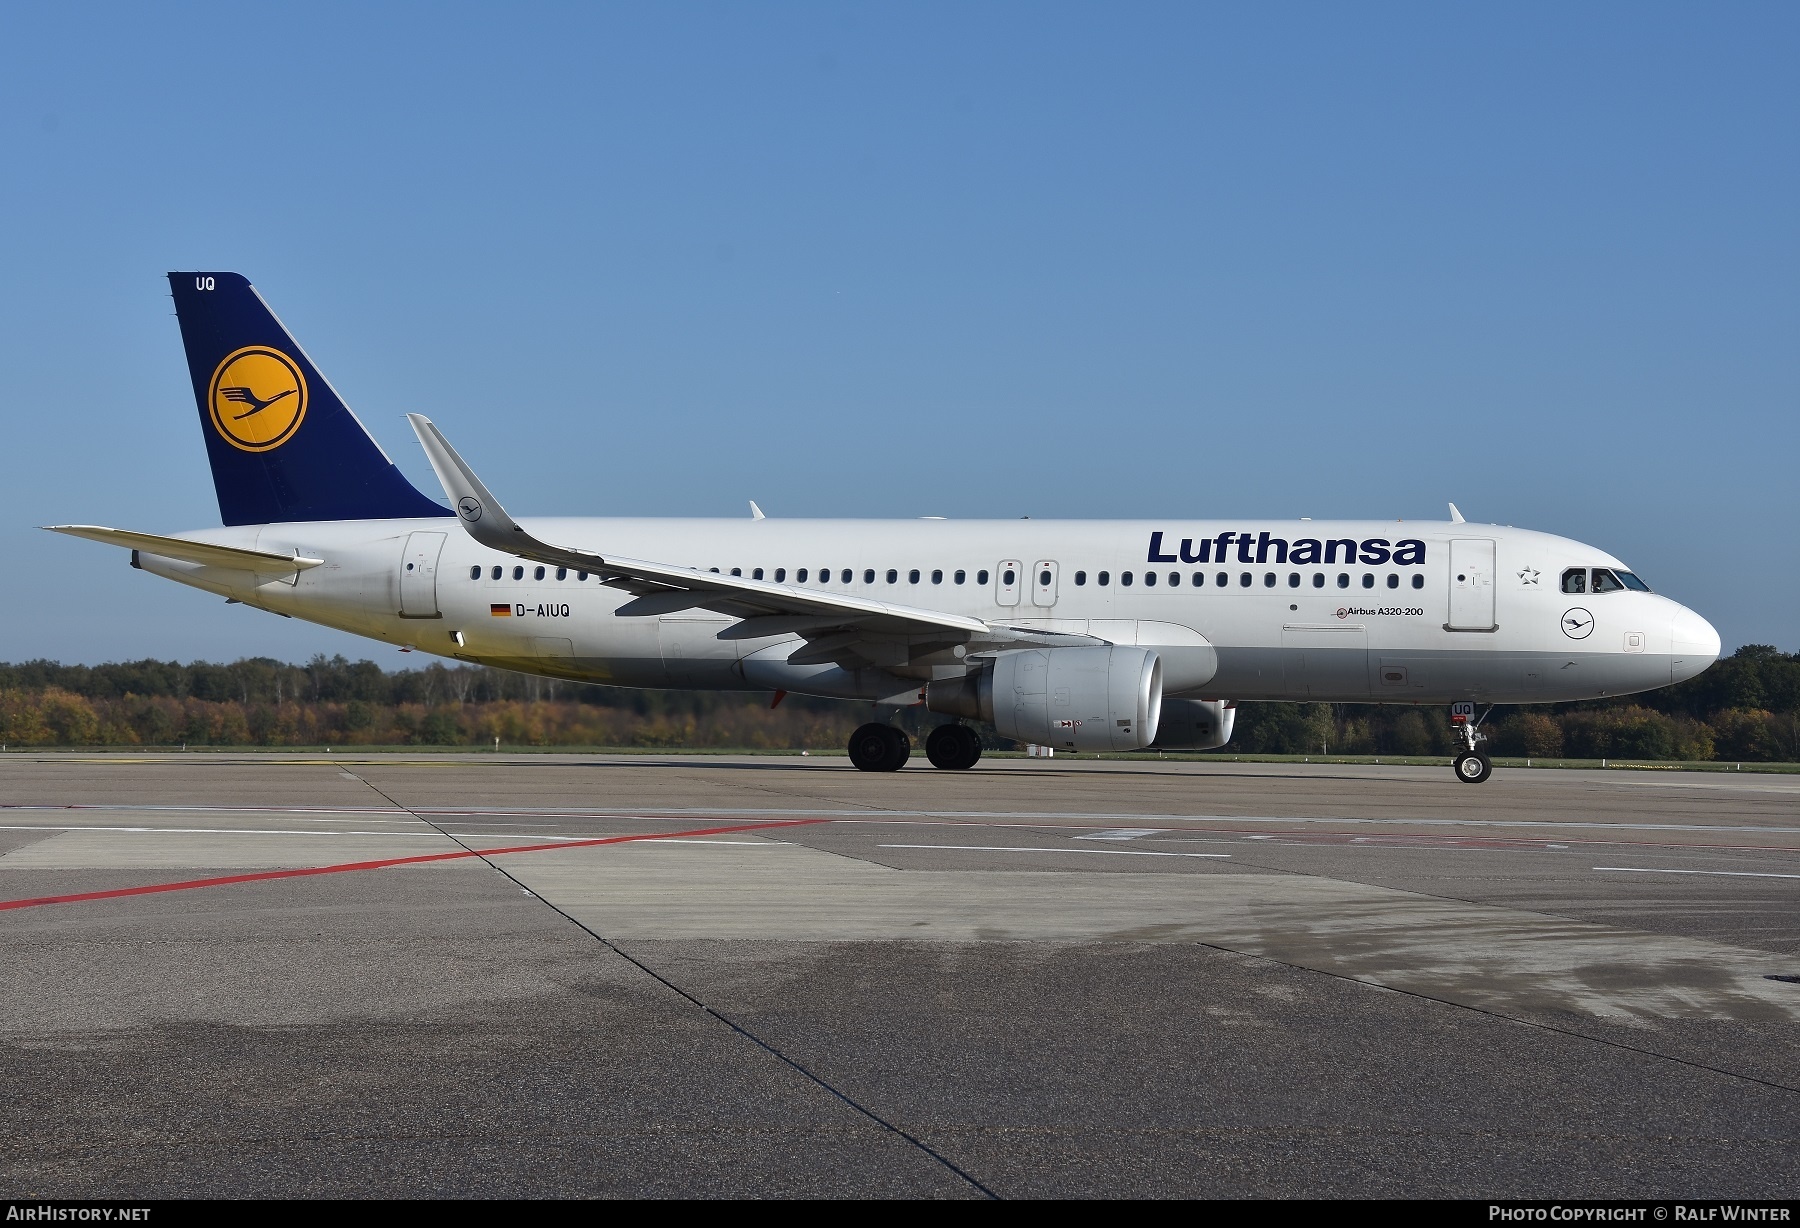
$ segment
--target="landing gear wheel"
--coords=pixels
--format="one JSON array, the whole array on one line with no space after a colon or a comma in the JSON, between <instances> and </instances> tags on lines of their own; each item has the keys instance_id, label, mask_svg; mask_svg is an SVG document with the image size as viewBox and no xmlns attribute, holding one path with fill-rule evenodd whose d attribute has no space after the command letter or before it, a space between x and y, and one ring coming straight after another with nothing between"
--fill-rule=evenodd
<instances>
[{"instance_id":1,"label":"landing gear wheel","mask_svg":"<svg viewBox=\"0 0 1800 1228\"><path fill-rule=\"evenodd\" d=\"M1490 776L1492 771L1491 761L1486 755L1474 752L1466 752L1457 756L1454 762L1454 771L1459 781L1472 784L1485 782Z\"/></svg>"},{"instance_id":2,"label":"landing gear wheel","mask_svg":"<svg viewBox=\"0 0 1800 1228\"><path fill-rule=\"evenodd\" d=\"M853 764L862 771L897 771L908 761L911 751L910 740L904 732L894 726L871 722L858 728L849 740L848 751Z\"/></svg>"},{"instance_id":3,"label":"landing gear wheel","mask_svg":"<svg viewBox=\"0 0 1800 1228\"><path fill-rule=\"evenodd\" d=\"M973 766L980 758L981 750L979 735L971 728L961 725L943 725L933 730L926 740L926 754L929 761L937 768L951 770L964 770Z\"/></svg>"}]
</instances>

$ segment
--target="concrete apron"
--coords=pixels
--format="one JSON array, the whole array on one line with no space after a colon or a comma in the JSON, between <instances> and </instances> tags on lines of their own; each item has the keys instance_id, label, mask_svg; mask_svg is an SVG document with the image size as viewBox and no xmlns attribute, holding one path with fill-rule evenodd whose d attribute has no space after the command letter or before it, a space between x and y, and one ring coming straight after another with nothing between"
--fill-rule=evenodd
<instances>
[{"instance_id":1,"label":"concrete apron","mask_svg":"<svg viewBox=\"0 0 1800 1228\"><path fill-rule=\"evenodd\" d=\"M974 870L898 870L795 845L747 841L707 845L648 842L501 859L506 870L534 892L606 938L621 940L1048 942L1200 943L1498 1013L1564 1012L1599 1017L1800 1021L1800 992L1764 977L1783 960L1755 950L1336 880L1271 874L1149 874Z\"/></svg>"}]
</instances>

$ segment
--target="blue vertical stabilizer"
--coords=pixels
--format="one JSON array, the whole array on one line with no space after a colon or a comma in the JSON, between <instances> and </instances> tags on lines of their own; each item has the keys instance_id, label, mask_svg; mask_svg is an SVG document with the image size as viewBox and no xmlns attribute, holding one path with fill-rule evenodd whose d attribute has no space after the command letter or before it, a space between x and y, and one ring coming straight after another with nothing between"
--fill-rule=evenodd
<instances>
[{"instance_id":1,"label":"blue vertical stabilizer","mask_svg":"<svg viewBox=\"0 0 1800 1228\"><path fill-rule=\"evenodd\" d=\"M224 525L294 521L373 519L450 516L449 510L420 493L403 476L319 372L246 279L230 272L171 272L169 276Z\"/></svg>"}]
</instances>

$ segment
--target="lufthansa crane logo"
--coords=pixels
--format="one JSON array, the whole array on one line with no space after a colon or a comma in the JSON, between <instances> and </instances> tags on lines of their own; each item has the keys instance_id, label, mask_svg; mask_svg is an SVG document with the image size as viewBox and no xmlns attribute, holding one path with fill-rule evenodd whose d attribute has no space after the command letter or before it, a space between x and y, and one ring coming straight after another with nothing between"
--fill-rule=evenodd
<instances>
[{"instance_id":1,"label":"lufthansa crane logo","mask_svg":"<svg viewBox=\"0 0 1800 1228\"><path fill-rule=\"evenodd\" d=\"M292 437L300 426L307 408L307 384L296 362L279 350L260 345L236 349L221 362L213 374L208 400L213 426L230 444L245 451L260 452L276 449Z\"/></svg>"},{"instance_id":2,"label":"lufthansa crane logo","mask_svg":"<svg viewBox=\"0 0 1800 1228\"><path fill-rule=\"evenodd\" d=\"M1567 610L1562 617L1561 624L1563 633L1571 639L1586 639L1591 633L1594 626L1594 616L1586 609L1577 607Z\"/></svg>"}]
</instances>

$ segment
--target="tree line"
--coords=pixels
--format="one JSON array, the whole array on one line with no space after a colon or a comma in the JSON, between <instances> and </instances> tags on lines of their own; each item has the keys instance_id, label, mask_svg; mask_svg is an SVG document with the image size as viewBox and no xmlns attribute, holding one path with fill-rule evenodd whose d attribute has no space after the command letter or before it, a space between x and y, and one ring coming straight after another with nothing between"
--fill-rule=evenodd
<instances>
[{"instance_id":1,"label":"tree line","mask_svg":"<svg viewBox=\"0 0 1800 1228\"><path fill-rule=\"evenodd\" d=\"M318 655L302 666L259 657L229 663L141 661L85 666L42 661L0 665L0 742L10 746L65 745L357 745L582 746L836 750L871 713L869 706L793 695L771 708L769 694L627 689L570 683L477 666L434 662L420 669L385 671L373 662ZM1638 696L1573 704L1504 708L1486 724L1496 754L1557 758L1800 761L1800 655L1751 644L1688 682ZM1444 709L1351 704L1247 703L1240 706L1231 752L1290 754L1441 755L1454 750ZM917 734L939 719L914 708L897 718ZM990 746L1006 745L987 730Z\"/></svg>"}]
</instances>

